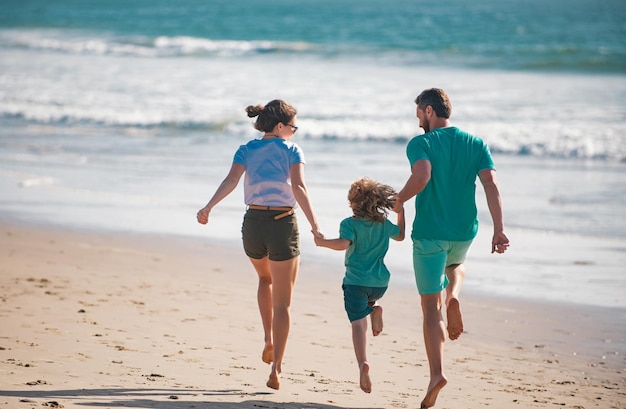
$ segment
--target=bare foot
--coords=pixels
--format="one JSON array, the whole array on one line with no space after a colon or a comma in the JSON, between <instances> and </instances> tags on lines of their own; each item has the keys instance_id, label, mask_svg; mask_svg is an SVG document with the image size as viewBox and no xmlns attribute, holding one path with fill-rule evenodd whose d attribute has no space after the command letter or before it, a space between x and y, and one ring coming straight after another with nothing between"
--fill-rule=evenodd
<instances>
[{"instance_id":1,"label":"bare foot","mask_svg":"<svg viewBox=\"0 0 626 409\"><path fill-rule=\"evenodd\" d=\"M280 383L278 375L279 374L271 373L268 380L266 384L267 387L277 390L279 390L280 386Z\"/></svg>"},{"instance_id":2,"label":"bare foot","mask_svg":"<svg viewBox=\"0 0 626 409\"><path fill-rule=\"evenodd\" d=\"M383 321L382 317L383 311L382 307L375 305L377 306L373 306L373 310L370 315L373 336L377 336L382 332L383 328Z\"/></svg>"},{"instance_id":3,"label":"bare foot","mask_svg":"<svg viewBox=\"0 0 626 409\"><path fill-rule=\"evenodd\" d=\"M429 408L435 405L436 400L440 391L447 383L447 379L443 376L437 379L432 379L429 385L429 387L425 397L421 403L420 409L424 409Z\"/></svg>"},{"instance_id":4,"label":"bare foot","mask_svg":"<svg viewBox=\"0 0 626 409\"><path fill-rule=\"evenodd\" d=\"M452 298L449 302L446 309L447 319L447 329L449 337L452 341L458 339L463 332L463 320L459 302L457 298Z\"/></svg>"},{"instance_id":5,"label":"bare foot","mask_svg":"<svg viewBox=\"0 0 626 409\"><path fill-rule=\"evenodd\" d=\"M360 366L360 386L362 390L366 393L371 393L372 387L371 380L369 376L369 371L370 367L368 363L367 362L363 362Z\"/></svg>"},{"instance_id":6,"label":"bare foot","mask_svg":"<svg viewBox=\"0 0 626 409\"><path fill-rule=\"evenodd\" d=\"M273 351L273 346L271 345L266 345L264 348L262 355L262 361L268 364L272 363L274 358Z\"/></svg>"}]
</instances>

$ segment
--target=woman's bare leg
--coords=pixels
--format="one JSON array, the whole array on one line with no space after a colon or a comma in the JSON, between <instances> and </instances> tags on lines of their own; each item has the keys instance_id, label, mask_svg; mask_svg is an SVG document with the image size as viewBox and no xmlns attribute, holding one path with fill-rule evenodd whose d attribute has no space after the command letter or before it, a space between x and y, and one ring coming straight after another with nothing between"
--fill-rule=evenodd
<instances>
[{"instance_id":1,"label":"woman's bare leg","mask_svg":"<svg viewBox=\"0 0 626 409\"><path fill-rule=\"evenodd\" d=\"M282 362L287 342L290 326L290 305L299 267L299 255L289 260L281 261L269 261L272 280L272 291L273 323L272 330L273 334L274 356L274 360L268 382L267 386L274 389L279 389L280 384L279 377L282 370Z\"/></svg>"},{"instance_id":2,"label":"woman's bare leg","mask_svg":"<svg viewBox=\"0 0 626 409\"><path fill-rule=\"evenodd\" d=\"M273 323L272 292L272 280L270 270L270 266L268 257L260 259L249 258L254 267L258 275L259 281L257 293L257 300L262 322L264 333L264 341L265 343L262 355L262 360L266 363L270 363L274 361L273 350L273 346L272 327Z\"/></svg>"}]
</instances>

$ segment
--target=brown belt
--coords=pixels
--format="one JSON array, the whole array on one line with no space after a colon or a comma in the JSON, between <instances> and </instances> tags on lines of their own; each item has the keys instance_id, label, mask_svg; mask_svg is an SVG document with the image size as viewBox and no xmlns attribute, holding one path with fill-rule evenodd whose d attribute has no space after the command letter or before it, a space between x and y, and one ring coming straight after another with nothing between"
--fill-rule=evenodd
<instances>
[{"instance_id":1,"label":"brown belt","mask_svg":"<svg viewBox=\"0 0 626 409\"><path fill-rule=\"evenodd\" d=\"M288 216L294 214L294 209L291 207L276 207L266 206L254 205L250 204L252 205L248 205L248 209L260 210L273 211L280 211L284 212L275 216L274 219L277 220Z\"/></svg>"}]
</instances>

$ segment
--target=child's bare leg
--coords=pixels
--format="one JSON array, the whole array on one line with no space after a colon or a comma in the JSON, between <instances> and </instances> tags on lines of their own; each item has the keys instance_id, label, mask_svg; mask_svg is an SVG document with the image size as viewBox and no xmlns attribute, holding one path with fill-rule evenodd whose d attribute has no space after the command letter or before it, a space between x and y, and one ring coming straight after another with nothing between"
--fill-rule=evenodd
<instances>
[{"instance_id":1,"label":"child's bare leg","mask_svg":"<svg viewBox=\"0 0 626 409\"><path fill-rule=\"evenodd\" d=\"M447 379L443 373L443 357L445 334L443 319L441 312L441 293L427 294L421 296L421 301L423 313L423 329L426 351L428 359L430 372L430 380L427 392L424 399L421 404L421 408L429 408L434 406L439 392L447 383Z\"/></svg>"},{"instance_id":2,"label":"child's bare leg","mask_svg":"<svg viewBox=\"0 0 626 409\"><path fill-rule=\"evenodd\" d=\"M274 360L269 378L266 385L273 389L279 389L280 385L280 374L282 370L282 362L287 342L290 326L290 306L298 270L299 264L299 257L295 257L291 259L283 261L269 261L272 279L272 285L273 325L272 329L274 345Z\"/></svg>"},{"instance_id":3,"label":"child's bare leg","mask_svg":"<svg viewBox=\"0 0 626 409\"><path fill-rule=\"evenodd\" d=\"M273 360L273 353L272 330L273 321L272 300L272 283L271 274L269 268L269 259L266 257L262 259L255 259L249 258L258 275L259 281L257 293L257 300L262 322L264 333L264 341L265 343L262 355L263 362L270 364Z\"/></svg>"},{"instance_id":4,"label":"child's bare leg","mask_svg":"<svg viewBox=\"0 0 626 409\"><path fill-rule=\"evenodd\" d=\"M367 361L366 350L366 346L367 342L366 335L368 325L366 316L351 323L352 327L352 336L354 349L360 373L360 386L363 391L367 393L371 393L371 381L369 375L369 371L370 367Z\"/></svg>"},{"instance_id":5,"label":"child's bare leg","mask_svg":"<svg viewBox=\"0 0 626 409\"><path fill-rule=\"evenodd\" d=\"M457 340L464 331L463 319L460 306L459 297L462 284L465 274L465 269L463 264L456 264L446 267L446 276L448 277L449 283L446 289L446 304L447 326L448 335L451 340Z\"/></svg>"},{"instance_id":6,"label":"child's bare leg","mask_svg":"<svg viewBox=\"0 0 626 409\"><path fill-rule=\"evenodd\" d=\"M366 361L361 364L359 368L360 370L360 381L359 379L361 389L365 392L367 393L371 393L372 387L372 385L371 380L369 374L370 367L369 363Z\"/></svg>"},{"instance_id":7,"label":"child's bare leg","mask_svg":"<svg viewBox=\"0 0 626 409\"><path fill-rule=\"evenodd\" d=\"M370 315L373 336L378 336L383 330L383 310L381 306L377 305L372 305L373 310Z\"/></svg>"}]
</instances>

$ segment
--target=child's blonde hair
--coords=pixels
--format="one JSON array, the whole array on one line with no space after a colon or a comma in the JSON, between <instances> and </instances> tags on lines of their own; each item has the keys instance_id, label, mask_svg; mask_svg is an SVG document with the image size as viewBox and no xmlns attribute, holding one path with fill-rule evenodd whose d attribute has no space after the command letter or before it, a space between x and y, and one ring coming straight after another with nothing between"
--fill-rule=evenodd
<instances>
[{"instance_id":1,"label":"child's blonde hair","mask_svg":"<svg viewBox=\"0 0 626 409\"><path fill-rule=\"evenodd\" d=\"M352 206L354 216L377 222L383 222L387 216L388 210L393 208L396 200L397 193L393 187L378 182L370 178L364 177L353 182L348 193L348 199Z\"/></svg>"}]
</instances>

